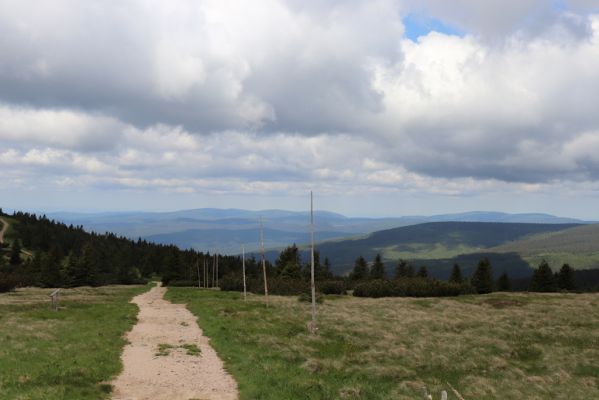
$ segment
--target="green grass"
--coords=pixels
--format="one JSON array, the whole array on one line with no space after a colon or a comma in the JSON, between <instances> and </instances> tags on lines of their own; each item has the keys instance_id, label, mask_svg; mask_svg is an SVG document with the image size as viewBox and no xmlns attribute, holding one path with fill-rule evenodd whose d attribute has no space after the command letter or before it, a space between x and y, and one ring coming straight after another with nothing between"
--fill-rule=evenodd
<instances>
[{"instance_id":1,"label":"green grass","mask_svg":"<svg viewBox=\"0 0 599 400\"><path fill-rule=\"evenodd\" d=\"M109 381L121 371L120 355L125 342L123 334L136 322L137 306L128 303L131 297L144 291L147 287L110 286L98 288L79 288L63 290L59 311L50 310L48 296L52 289L20 289L15 292L0 294L0 399L71 399L75 400L107 398L112 390Z\"/></svg>"},{"instance_id":2,"label":"green grass","mask_svg":"<svg viewBox=\"0 0 599 400\"><path fill-rule=\"evenodd\" d=\"M483 248L464 245L458 245L451 247L441 243L435 243L431 244L427 243L413 243L402 247L404 248L400 250L400 246L392 246L374 249L381 254L384 260L389 261L396 261L400 259L408 260L429 259L443 259L452 258L464 254L480 252Z\"/></svg>"},{"instance_id":3,"label":"green grass","mask_svg":"<svg viewBox=\"0 0 599 400\"><path fill-rule=\"evenodd\" d=\"M533 268L538 267L543 260L547 261L554 271L558 271L564 263L568 263L573 269L591 269L599 267L599 253L575 253L553 252L546 253L543 253L522 257Z\"/></svg>"},{"instance_id":4,"label":"green grass","mask_svg":"<svg viewBox=\"0 0 599 400\"><path fill-rule=\"evenodd\" d=\"M414 399L420 397L420 388L424 385L438 397L441 390L449 390L448 381L467 399L544 399L599 398L599 294L498 294L452 298L410 299L406 298L362 299L347 297L325 302L319 309L319 334L315 337L308 334L306 324L310 318L310 306L292 297L271 296L271 306L266 309L260 297L251 295L246 303L238 293L196 290L189 288L169 288L167 298L174 302L183 303L198 317L200 325L238 383L241 399Z\"/></svg>"},{"instance_id":5,"label":"green grass","mask_svg":"<svg viewBox=\"0 0 599 400\"><path fill-rule=\"evenodd\" d=\"M172 350L180 348L185 350L187 355L194 356L199 356L201 353L201 349L194 344L173 345L165 343L160 343L158 346L158 351L154 354L157 356L168 356Z\"/></svg>"}]
</instances>

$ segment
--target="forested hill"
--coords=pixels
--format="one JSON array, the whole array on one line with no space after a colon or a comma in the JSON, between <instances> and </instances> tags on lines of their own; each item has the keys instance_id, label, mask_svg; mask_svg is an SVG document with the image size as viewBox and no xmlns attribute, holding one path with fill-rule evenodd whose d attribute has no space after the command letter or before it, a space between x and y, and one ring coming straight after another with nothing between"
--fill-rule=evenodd
<instances>
[{"instance_id":1,"label":"forested hill","mask_svg":"<svg viewBox=\"0 0 599 400\"><path fill-rule=\"evenodd\" d=\"M197 280L197 263L203 266L204 260L212 266L212 255L191 250L180 250L177 246L156 244L142 240L135 241L112 234L99 234L86 232L81 226L68 225L51 220L44 216L20 212L8 216L0 210L0 216L11 225L7 232L0 256L0 280L11 280L19 286L65 287L86 285L127 284L142 283L154 275L160 275L165 282L174 279ZM231 270L240 268L241 260L234 256L220 256L219 261L219 276L224 276ZM255 260L251 259L247 261L250 269L255 268Z\"/></svg>"}]
</instances>

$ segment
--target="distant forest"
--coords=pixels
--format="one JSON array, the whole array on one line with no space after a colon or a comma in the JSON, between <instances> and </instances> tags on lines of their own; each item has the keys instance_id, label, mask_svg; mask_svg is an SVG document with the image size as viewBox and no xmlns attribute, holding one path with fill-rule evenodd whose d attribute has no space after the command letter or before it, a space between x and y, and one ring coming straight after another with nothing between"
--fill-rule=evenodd
<instances>
[{"instance_id":1,"label":"distant forest","mask_svg":"<svg viewBox=\"0 0 599 400\"><path fill-rule=\"evenodd\" d=\"M198 286L198 276L204 286L210 287L216 284L225 290L243 290L241 256L219 256L190 249L182 250L173 245L162 245L139 239L133 240L110 233L103 234L86 232L81 226L66 225L35 214L18 212L8 215L0 211L0 215L11 224L0 253L0 292L20 286L56 287L95 286L114 284L141 284L153 279L161 279L164 284L175 286ZM482 259L473 275L463 277L459 265L455 265L448 282L430 278L425 266L417 270L407 261L399 260L393 271L387 271L379 255L370 263L362 257L357 258L352 272L348 277L335 277L328 259L321 260L318 251L315 256L315 272L318 290L326 294L340 294L353 289L354 294L371 297L390 296L438 296L471 293L484 293L495 290L526 290L547 291L583 289L596 290L599 280L599 271L573 271L568 267L555 274L545 265L540 266L529 280L518 279L511 282L506 273L499 280L493 281L492 267L487 260ZM300 294L309 290L310 265L302 260L301 252L295 244L281 251L275 263L266 262L269 291L274 294ZM245 261L248 291L263 293L264 287L261 261L251 254Z\"/></svg>"}]
</instances>

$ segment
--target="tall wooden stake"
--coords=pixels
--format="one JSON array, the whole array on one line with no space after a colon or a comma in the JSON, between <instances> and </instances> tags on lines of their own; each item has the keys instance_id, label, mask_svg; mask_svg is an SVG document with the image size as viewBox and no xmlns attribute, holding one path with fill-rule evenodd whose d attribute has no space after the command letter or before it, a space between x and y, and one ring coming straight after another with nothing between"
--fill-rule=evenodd
<instances>
[{"instance_id":1,"label":"tall wooden stake","mask_svg":"<svg viewBox=\"0 0 599 400\"><path fill-rule=\"evenodd\" d=\"M215 287L215 278L216 260L216 254L214 254L213 258L212 275L212 286L210 287Z\"/></svg>"},{"instance_id":2,"label":"tall wooden stake","mask_svg":"<svg viewBox=\"0 0 599 400\"><path fill-rule=\"evenodd\" d=\"M243 278L244 298L244 302L247 298L246 285L246 281L245 262L245 255L244 246L242 243L242 268Z\"/></svg>"},{"instance_id":3,"label":"tall wooden stake","mask_svg":"<svg viewBox=\"0 0 599 400\"><path fill-rule=\"evenodd\" d=\"M216 282L215 287L219 287L218 283L219 275L219 266L218 262L219 260L218 251L217 249L216 260Z\"/></svg>"},{"instance_id":4,"label":"tall wooden stake","mask_svg":"<svg viewBox=\"0 0 599 400\"><path fill-rule=\"evenodd\" d=\"M202 279L200 277L200 258L198 255L198 258L196 262L196 266L198 269L198 288L199 290L202 286Z\"/></svg>"},{"instance_id":5,"label":"tall wooden stake","mask_svg":"<svg viewBox=\"0 0 599 400\"><path fill-rule=\"evenodd\" d=\"M314 246L314 232L313 209L313 194L311 190L310 195L311 210L310 213L310 223L311 245L311 284L312 306L312 318L309 329L312 334L316 334L317 330L316 311L316 301L315 278L315 269Z\"/></svg>"},{"instance_id":6,"label":"tall wooden stake","mask_svg":"<svg viewBox=\"0 0 599 400\"><path fill-rule=\"evenodd\" d=\"M268 301L268 293L267 276L266 271L265 256L264 241L263 228L262 217L260 217L260 236L261 240L262 258L262 265L264 281L264 290L266 305L268 306L269 302Z\"/></svg>"},{"instance_id":7,"label":"tall wooden stake","mask_svg":"<svg viewBox=\"0 0 599 400\"><path fill-rule=\"evenodd\" d=\"M204 288L207 288L207 261L205 256L204 255L203 262L203 268L204 284Z\"/></svg>"}]
</instances>

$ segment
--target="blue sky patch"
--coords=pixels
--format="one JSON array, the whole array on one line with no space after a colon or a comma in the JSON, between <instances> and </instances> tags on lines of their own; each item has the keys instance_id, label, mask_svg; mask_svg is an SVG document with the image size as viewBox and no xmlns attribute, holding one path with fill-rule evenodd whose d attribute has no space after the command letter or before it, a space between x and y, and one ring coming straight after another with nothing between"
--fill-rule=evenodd
<instances>
[{"instance_id":1,"label":"blue sky patch","mask_svg":"<svg viewBox=\"0 0 599 400\"><path fill-rule=\"evenodd\" d=\"M406 37L413 41L417 41L419 37L424 36L433 31L450 35L460 36L461 38L466 33L437 19L420 14L409 14L402 19L405 27L405 33Z\"/></svg>"}]
</instances>

